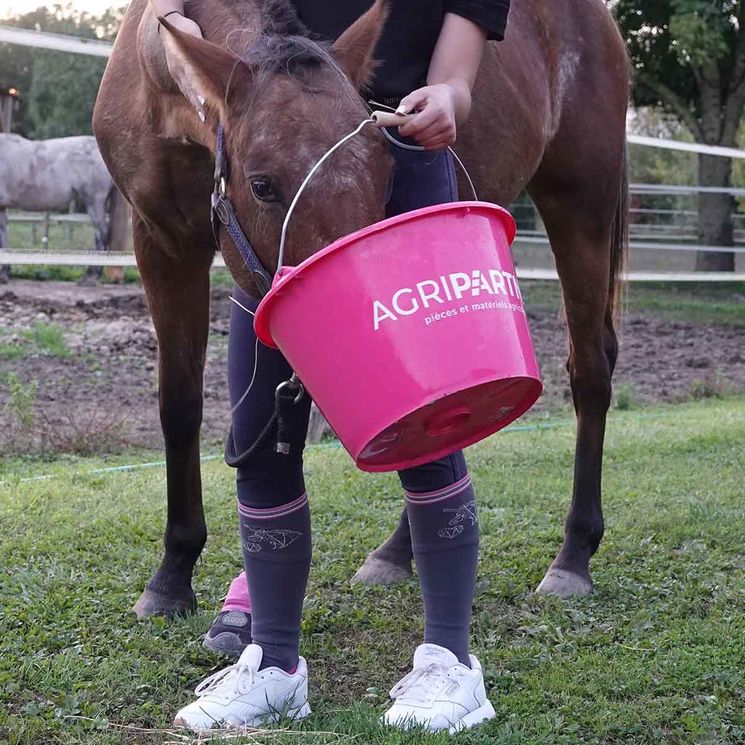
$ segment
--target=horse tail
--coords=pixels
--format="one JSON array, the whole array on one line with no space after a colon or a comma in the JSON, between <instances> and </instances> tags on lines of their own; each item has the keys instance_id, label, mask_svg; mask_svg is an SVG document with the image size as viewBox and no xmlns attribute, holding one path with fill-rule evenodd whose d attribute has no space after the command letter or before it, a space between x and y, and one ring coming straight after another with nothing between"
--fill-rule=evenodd
<instances>
[{"instance_id":1,"label":"horse tail","mask_svg":"<svg viewBox=\"0 0 745 745\"><path fill-rule=\"evenodd\" d=\"M620 305L623 284L621 275L624 269L628 245L629 202L628 163L628 152L627 143L624 139L622 173L618 201L611 228L611 259L608 308L612 316L616 316Z\"/></svg>"},{"instance_id":2,"label":"horse tail","mask_svg":"<svg viewBox=\"0 0 745 745\"><path fill-rule=\"evenodd\" d=\"M125 252L129 249L130 231L130 217L128 204L116 186L113 186L108 197L108 205L109 217L108 234L106 244L111 252Z\"/></svg>"}]
</instances>

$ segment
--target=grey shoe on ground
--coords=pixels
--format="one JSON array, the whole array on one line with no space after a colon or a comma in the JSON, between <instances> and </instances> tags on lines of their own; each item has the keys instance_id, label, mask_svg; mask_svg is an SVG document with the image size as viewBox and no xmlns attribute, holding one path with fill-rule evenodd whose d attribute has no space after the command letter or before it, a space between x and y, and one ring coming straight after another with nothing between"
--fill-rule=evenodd
<instances>
[{"instance_id":1,"label":"grey shoe on ground","mask_svg":"<svg viewBox=\"0 0 745 745\"><path fill-rule=\"evenodd\" d=\"M237 659L246 647L251 644L251 615L240 611L234 610L220 612L213 622L203 641L203 646L211 651L228 657L232 659Z\"/></svg>"}]
</instances>

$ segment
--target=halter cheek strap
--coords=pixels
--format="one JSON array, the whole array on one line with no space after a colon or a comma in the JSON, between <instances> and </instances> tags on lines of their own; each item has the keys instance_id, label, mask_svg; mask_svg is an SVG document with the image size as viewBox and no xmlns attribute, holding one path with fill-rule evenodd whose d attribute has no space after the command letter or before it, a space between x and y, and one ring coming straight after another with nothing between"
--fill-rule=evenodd
<instances>
[{"instance_id":1,"label":"halter cheek strap","mask_svg":"<svg viewBox=\"0 0 745 745\"><path fill-rule=\"evenodd\" d=\"M219 233L221 224L225 229L244 260L245 265L253 275L254 283L262 299L270 289L272 280L271 276L261 263L240 225L231 201L227 195L228 166L225 148L224 127L219 123L217 133L214 180L215 185L211 200L211 219L214 238L219 250Z\"/></svg>"}]
</instances>

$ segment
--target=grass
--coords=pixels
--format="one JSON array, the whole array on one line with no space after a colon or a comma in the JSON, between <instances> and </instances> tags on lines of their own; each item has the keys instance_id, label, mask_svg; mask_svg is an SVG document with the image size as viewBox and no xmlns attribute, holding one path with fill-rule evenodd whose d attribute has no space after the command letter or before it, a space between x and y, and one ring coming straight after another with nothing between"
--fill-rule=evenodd
<instances>
[{"instance_id":1,"label":"grass","mask_svg":"<svg viewBox=\"0 0 745 745\"><path fill-rule=\"evenodd\" d=\"M70 356L70 351L65 338L64 330L59 324L37 321L28 329L20 333L20 340L16 342L0 341L0 359L12 360L21 358L30 354L39 354L64 358Z\"/></svg>"},{"instance_id":2,"label":"grass","mask_svg":"<svg viewBox=\"0 0 745 745\"><path fill-rule=\"evenodd\" d=\"M372 476L356 471L340 448L312 447L306 461L315 530L314 566L304 614L302 652L310 660L313 716L294 731L255 736L251 743L462 743L534 744L741 743L745 741L745 511L742 498L745 467L745 398L728 398L654 409L613 412L609 426L605 473L606 538L593 563L597 593L568 601L531 594L557 549L571 486L573 427L568 419L551 428L506 432L470 449L470 461L481 504L482 551L473 629L474 652L481 658L498 718L481 729L452 738L387 732L376 724L389 688L406 669L423 628L415 583L392 588L350 587L348 580L365 555L393 528L401 503L395 476ZM66 457L58 461L0 460L0 568L0 741L9 745L155 743L178 741L163 729L199 680L220 666L199 643L239 562L231 471L217 458L203 464L205 503L211 536L194 578L202 609L188 618L138 623L127 613L159 558L164 511L164 470L158 466L131 472L92 473L114 461ZM48 480L22 481L43 474Z\"/></svg>"},{"instance_id":3,"label":"grass","mask_svg":"<svg viewBox=\"0 0 745 745\"><path fill-rule=\"evenodd\" d=\"M49 226L49 240L47 246L48 250L80 249L91 250L95 247L95 240L93 226L87 223L61 224L52 222ZM38 223L35 233L31 223L24 223L11 220L8 227L8 238L9 246L15 249L41 249L43 245L41 239L42 224Z\"/></svg>"},{"instance_id":4,"label":"grass","mask_svg":"<svg viewBox=\"0 0 745 745\"><path fill-rule=\"evenodd\" d=\"M745 326L745 282L713 283L636 282L627 284L624 289L623 302L623 313L634 313L659 316L674 321L700 324L709 323ZM522 289L528 309L546 308L551 309L558 307L561 301L560 289L557 282L535 282L521 282Z\"/></svg>"},{"instance_id":5,"label":"grass","mask_svg":"<svg viewBox=\"0 0 745 745\"><path fill-rule=\"evenodd\" d=\"M76 282L83 278L87 267L77 266L43 265L14 265L11 270L11 279ZM134 284L140 282L139 273L135 267L124 267L124 284ZM106 270L100 280L102 284L119 283L119 279L115 280L108 279Z\"/></svg>"}]
</instances>

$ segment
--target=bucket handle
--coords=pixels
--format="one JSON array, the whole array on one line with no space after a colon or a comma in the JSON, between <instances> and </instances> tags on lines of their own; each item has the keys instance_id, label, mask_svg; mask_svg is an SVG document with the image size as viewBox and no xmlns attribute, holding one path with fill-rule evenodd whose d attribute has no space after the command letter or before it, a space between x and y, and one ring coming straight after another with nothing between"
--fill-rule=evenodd
<instances>
[{"instance_id":1,"label":"bucket handle","mask_svg":"<svg viewBox=\"0 0 745 745\"><path fill-rule=\"evenodd\" d=\"M305 177L297 191L289 207L282 226L277 265L277 273L279 274L283 266L283 259L289 222L300 196L321 165L339 148L358 134L368 124L373 124L380 129L389 142L398 147L411 150L424 151L425 147L406 144L397 140L387 131L386 127L399 126L404 123L407 115L381 111L373 111L370 116L362 121L355 130L346 135L334 145L318 160ZM478 201L478 196L472 180L462 161L452 148L448 146L448 150L460 166L468 181L475 200Z\"/></svg>"}]
</instances>

